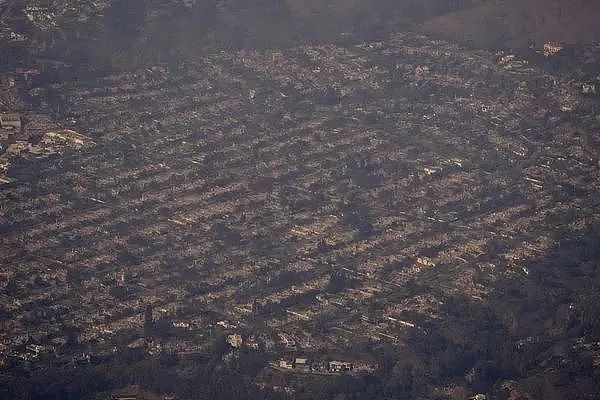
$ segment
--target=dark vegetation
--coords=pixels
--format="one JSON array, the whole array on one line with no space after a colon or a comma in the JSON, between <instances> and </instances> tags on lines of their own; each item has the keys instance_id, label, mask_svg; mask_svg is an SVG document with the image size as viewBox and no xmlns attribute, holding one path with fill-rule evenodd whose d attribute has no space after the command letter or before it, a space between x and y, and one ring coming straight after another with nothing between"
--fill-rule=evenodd
<instances>
[{"instance_id":1,"label":"dark vegetation","mask_svg":"<svg viewBox=\"0 0 600 400\"><path fill-rule=\"evenodd\" d=\"M422 22L436 16L461 10L479 4L482 0L400 0L341 1L259 0L250 2L233 0L222 1L212 0L189 1L188 7L182 0L113 0L96 15L92 15L85 23L79 23L70 11L62 15L54 29L41 31L20 20L17 29L35 39L36 46L28 48L17 45L2 47L10 63L29 64L40 57L70 64L78 75L95 71L101 73L108 70L127 69L150 64L163 64L176 65L197 56L224 50L279 48L300 44L338 42L344 44L383 39L393 32L415 28ZM10 13L17 14L25 4L17 1ZM16 53L8 53L12 47Z\"/></svg>"}]
</instances>

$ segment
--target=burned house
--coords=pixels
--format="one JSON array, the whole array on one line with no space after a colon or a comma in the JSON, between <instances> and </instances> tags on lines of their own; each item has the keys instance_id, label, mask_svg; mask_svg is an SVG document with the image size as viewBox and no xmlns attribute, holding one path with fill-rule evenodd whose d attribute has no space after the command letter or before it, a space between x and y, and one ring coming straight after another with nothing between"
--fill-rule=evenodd
<instances>
[{"instance_id":1,"label":"burned house","mask_svg":"<svg viewBox=\"0 0 600 400\"><path fill-rule=\"evenodd\" d=\"M22 127L22 122L20 114L14 113L4 113L0 115L0 129L13 132L19 132Z\"/></svg>"},{"instance_id":2,"label":"burned house","mask_svg":"<svg viewBox=\"0 0 600 400\"><path fill-rule=\"evenodd\" d=\"M299 371L302 372L310 372L310 364L307 358L295 358L294 363L294 368Z\"/></svg>"},{"instance_id":3,"label":"burned house","mask_svg":"<svg viewBox=\"0 0 600 400\"><path fill-rule=\"evenodd\" d=\"M353 363L349 362L341 361L330 361L328 366L329 368L329 372L336 373L352 371L353 369Z\"/></svg>"}]
</instances>

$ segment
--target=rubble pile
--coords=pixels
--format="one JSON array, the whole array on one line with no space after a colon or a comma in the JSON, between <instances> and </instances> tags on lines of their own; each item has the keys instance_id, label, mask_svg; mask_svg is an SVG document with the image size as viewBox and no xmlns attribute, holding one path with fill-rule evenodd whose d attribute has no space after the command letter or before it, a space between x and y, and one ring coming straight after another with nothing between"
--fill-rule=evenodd
<instances>
[{"instance_id":1,"label":"rubble pile","mask_svg":"<svg viewBox=\"0 0 600 400\"><path fill-rule=\"evenodd\" d=\"M260 342L263 348L343 351L359 338L400 347L410 336L427 334L424 324L436 326L452 318L443 306L451 297L461 295L480 305L503 290L499 283L515 279L533 287L543 278L575 285L586 277L560 270L535 268L536 261L557 251L557 236L576 241L591 224L598 224L599 167L593 143L600 121L579 116L592 114L589 103L570 85L515 58L475 51L407 33L386 41L351 47L301 46L281 52L222 53L178 67L157 66L86 81L67 81L51 89L61 93L73 130L47 129L40 137L38 154L61 152L61 156L31 159L26 171L16 166L9 171L15 180L2 188L0 255L2 310L8 317L0 337L11 357L41 357L21 346L33 328L42 346L55 346L66 335L59 321L67 320L79 328L78 340L102 355L118 344L118 333L144 324L140 304L151 305L177 329L199 333L185 339L169 336L159 346L138 340L134 345L154 355L168 349L177 354L200 351L206 344L205 329L219 325L230 333L228 340L237 348L247 343L237 331L253 331L254 321L261 320L267 328ZM192 322L206 317L205 325Z\"/></svg>"}]
</instances>

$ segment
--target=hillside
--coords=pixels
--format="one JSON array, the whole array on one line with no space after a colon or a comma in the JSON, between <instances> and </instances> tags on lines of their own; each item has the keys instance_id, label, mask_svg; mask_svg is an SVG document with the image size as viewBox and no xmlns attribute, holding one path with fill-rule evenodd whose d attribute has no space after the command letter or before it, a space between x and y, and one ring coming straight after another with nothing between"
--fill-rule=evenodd
<instances>
[{"instance_id":1,"label":"hillside","mask_svg":"<svg viewBox=\"0 0 600 400\"><path fill-rule=\"evenodd\" d=\"M424 32L473 46L486 48L521 47L534 43L540 45L546 42L586 43L600 40L600 25L597 20L600 13L600 3L592 0L533 0L527 1L513 0L491 2L467 9L433 18L425 22L420 28Z\"/></svg>"},{"instance_id":2,"label":"hillside","mask_svg":"<svg viewBox=\"0 0 600 400\"><path fill-rule=\"evenodd\" d=\"M111 68L130 68L149 63L177 62L221 50L258 49L286 47L294 45L337 42L352 43L384 39L394 32L410 29L428 19L450 12L458 11L479 4L481 0L463 0L450 3L433 0L421 1L363 0L341 1L257 0L253 2L202 0L149 0L81 1L63 0L51 2L41 1L28 2L16 0L8 13L8 3L0 6L5 14L0 29L0 47L7 64L29 62L42 58L98 69Z\"/></svg>"}]
</instances>

